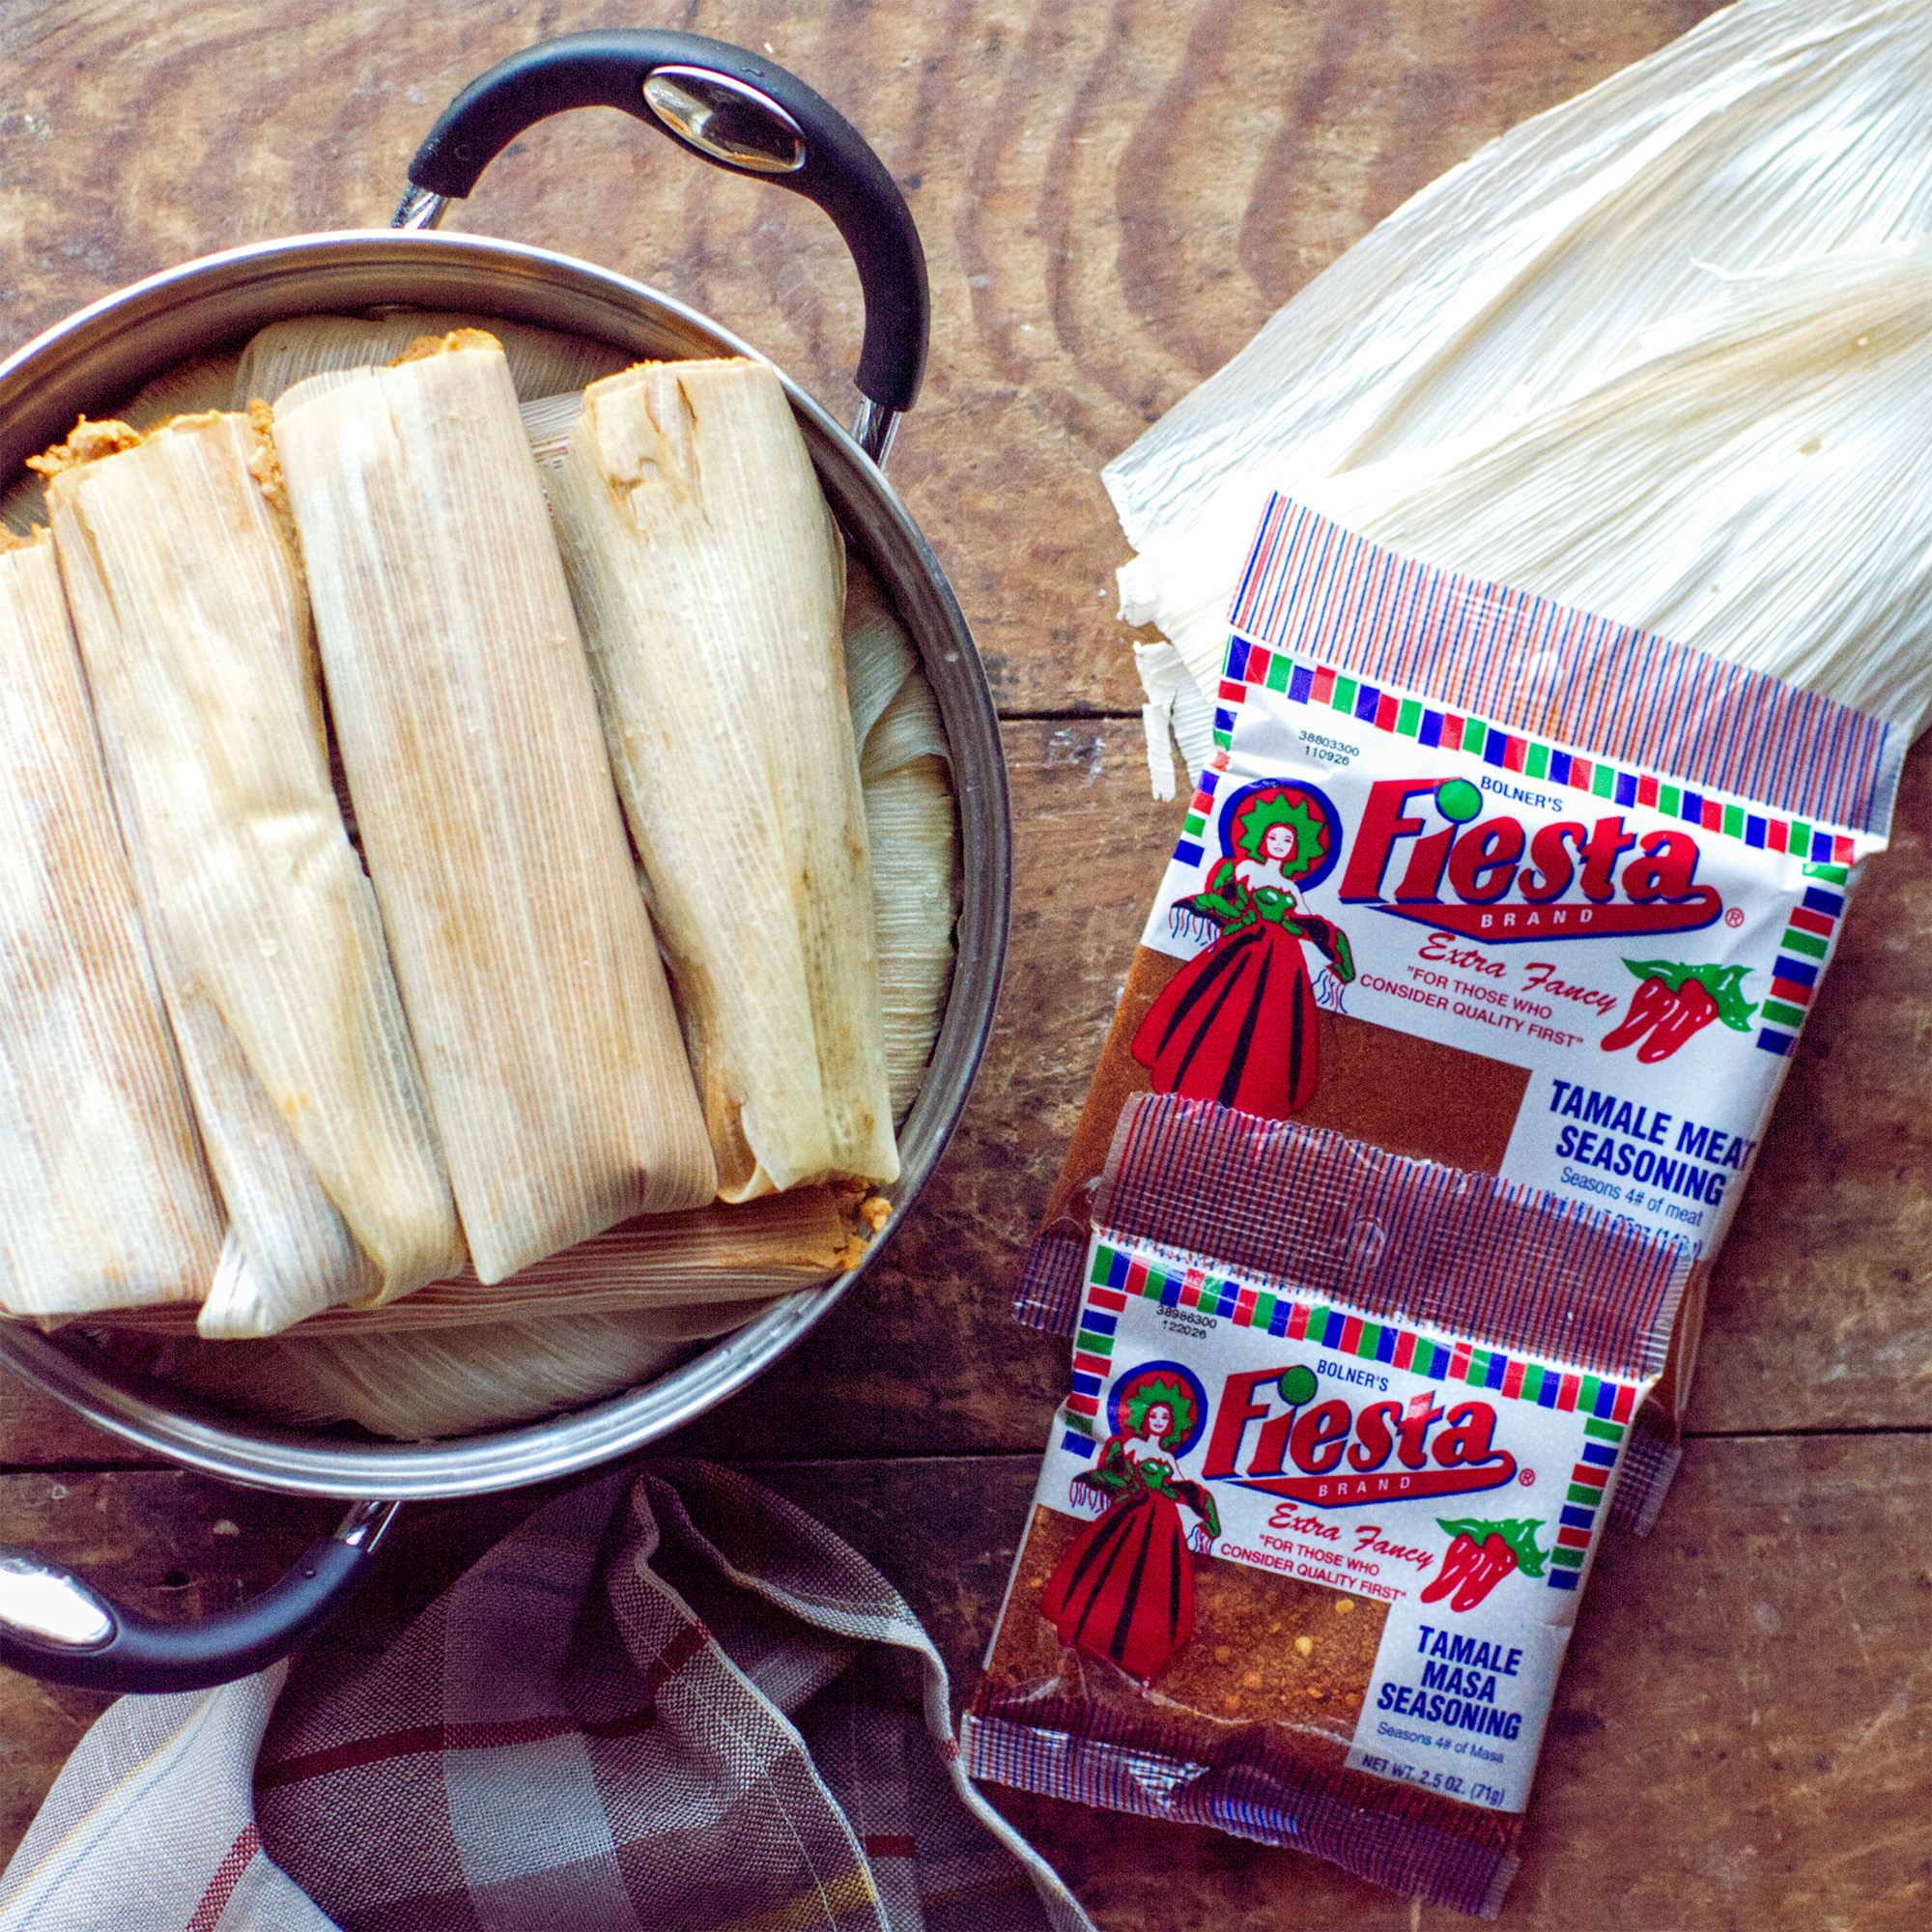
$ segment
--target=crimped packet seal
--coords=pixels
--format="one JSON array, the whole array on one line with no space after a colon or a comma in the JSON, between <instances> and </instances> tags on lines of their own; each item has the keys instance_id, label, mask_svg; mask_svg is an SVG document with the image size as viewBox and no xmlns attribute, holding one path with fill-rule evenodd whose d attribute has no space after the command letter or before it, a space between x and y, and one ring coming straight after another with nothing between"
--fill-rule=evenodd
<instances>
[{"instance_id":1,"label":"crimped packet seal","mask_svg":"<svg viewBox=\"0 0 1932 1932\"><path fill-rule=\"evenodd\" d=\"M1308 1850L1374 1882L1464 1911L1493 1916L1513 1876L1520 1816L1578 1593L1613 1502L1639 1402L1662 1364L1693 1248L1558 1197L1208 1102L1144 1094L1125 1103L1098 1186L1077 1286L1072 1390L1062 1408L983 1681L963 1732L972 1774L1065 1798Z\"/></svg>"},{"instance_id":2,"label":"crimped packet seal","mask_svg":"<svg viewBox=\"0 0 1932 1932\"><path fill-rule=\"evenodd\" d=\"M1094 1204L1095 1232L1292 1294L1330 1299L1361 1316L1422 1323L1538 1356L1584 1364L1600 1374L1651 1380L1663 1367L1673 1322L1694 1261L1694 1243L1662 1239L1638 1224L1516 1182L1391 1152L1337 1132L1251 1116L1208 1102L1152 1094L1134 1097L1122 1110Z\"/></svg>"}]
</instances>

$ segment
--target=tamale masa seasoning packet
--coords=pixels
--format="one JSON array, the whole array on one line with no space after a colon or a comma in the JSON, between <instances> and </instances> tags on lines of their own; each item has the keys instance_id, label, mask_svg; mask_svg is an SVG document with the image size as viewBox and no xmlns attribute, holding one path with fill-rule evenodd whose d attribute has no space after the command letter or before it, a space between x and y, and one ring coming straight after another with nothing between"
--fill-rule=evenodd
<instances>
[{"instance_id":1,"label":"tamale masa seasoning packet","mask_svg":"<svg viewBox=\"0 0 1932 1932\"><path fill-rule=\"evenodd\" d=\"M1729 1225L1865 857L1885 844L1906 733L1830 699L1580 611L1403 558L1279 497L1268 507L1235 603L1210 760L1152 909L1082 1121L1026 1268L1019 1319L1064 1330L1089 1232L1088 1201L1124 1097L1151 1089L1332 1129L1390 1150L1522 1182L1695 1246L1706 1264ZM1644 1476L1630 1487L1653 1507L1670 1471L1701 1319L1703 1270L1686 1295L1672 1355L1645 1419Z\"/></svg>"},{"instance_id":2,"label":"tamale masa seasoning packet","mask_svg":"<svg viewBox=\"0 0 1932 1932\"><path fill-rule=\"evenodd\" d=\"M1367 1148L1339 1135L1174 1096L1137 1095L1123 1108L1094 1208L1076 1320L1073 1388L1060 1412L982 1683L963 1733L973 1776L1315 1852L1393 1889L1492 1915L1516 1868L1514 1845L1580 1590L1605 1521L1637 1406L1661 1367L1694 1250L1541 1191ZM1202 1248L1249 1253L1264 1224L1283 1256L1273 1270Z\"/></svg>"},{"instance_id":3,"label":"tamale masa seasoning packet","mask_svg":"<svg viewBox=\"0 0 1932 1932\"><path fill-rule=\"evenodd\" d=\"M1608 1515L1646 1527L1674 1467L1709 1260L1730 1222L1864 858L1884 846L1906 733L1835 702L1591 614L1395 555L1280 497L1269 505L1234 606L1211 759L1192 802L1020 1289L1018 1319L1074 1338L1073 1374L966 1739L976 1776L1309 1850L1403 1892L1483 1914L1497 1910L1578 1589Z\"/></svg>"}]
</instances>

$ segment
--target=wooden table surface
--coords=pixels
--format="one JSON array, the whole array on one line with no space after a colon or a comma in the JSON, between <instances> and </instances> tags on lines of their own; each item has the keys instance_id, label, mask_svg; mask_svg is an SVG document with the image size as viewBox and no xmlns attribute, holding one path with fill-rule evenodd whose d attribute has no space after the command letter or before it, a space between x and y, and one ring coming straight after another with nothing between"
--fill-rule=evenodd
<instances>
[{"instance_id":1,"label":"wooden table surface","mask_svg":"<svg viewBox=\"0 0 1932 1932\"><path fill-rule=\"evenodd\" d=\"M1000 1024L956 1141L882 1264L788 1360L669 1445L748 1464L855 1540L910 1595L971 1689L1065 1369L1065 1348L1007 1321L1015 1268L1072 1124L1180 809L1150 801L1127 636L1116 618L1113 571L1124 554L1098 469L1375 220L1484 140L1662 43L1711 10L1694 0L9 0L0 14L0 347L149 272L235 242L388 218L412 152L447 98L497 59L545 35L608 24L670 24L770 49L867 130L908 193L932 268L932 368L891 471L958 590L1001 705L1017 838L1013 937ZM1932 1214L1932 763L1910 762L1891 850L1874 864L1715 1282L1688 1457L1655 1536L1605 1550L1563 1679L1505 1925L1522 1928L1876 1928L1932 1923L1932 1310L1924 1287ZM634 274L728 322L846 417L860 319L854 280L830 224L807 205L698 167L618 115L556 121L520 140L446 226L549 244ZM0 1540L48 1549L150 1611L209 1609L251 1594L335 1512L156 1467L11 1381L0 1387ZM1000 1798L1112 1932L1448 1925L1297 1855L1006 1794ZM10 1846L99 1700L0 1674L0 1833ZM514 1504L442 1508L449 1536L478 1538Z\"/></svg>"}]
</instances>

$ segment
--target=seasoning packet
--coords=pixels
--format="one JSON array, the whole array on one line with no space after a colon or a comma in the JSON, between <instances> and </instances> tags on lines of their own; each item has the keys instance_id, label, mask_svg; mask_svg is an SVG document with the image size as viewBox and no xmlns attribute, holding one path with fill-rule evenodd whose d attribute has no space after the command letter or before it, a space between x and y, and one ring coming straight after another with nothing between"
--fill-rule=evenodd
<instances>
[{"instance_id":1,"label":"seasoning packet","mask_svg":"<svg viewBox=\"0 0 1932 1932\"><path fill-rule=\"evenodd\" d=\"M1168 1091L1343 1132L1378 1147L1530 1184L1699 1249L1665 1372L1640 1424L1642 1475L1627 1484L1627 1514L1639 1525L1662 1497L1694 1366L1708 1264L1730 1222L1864 858L1884 846L1907 732L1797 687L1548 600L1406 559L1279 496L1270 501L1236 597L1209 761L1150 918L1081 1122L1026 1266L1016 1313L1028 1324L1065 1331L1090 1228L1088 1204L1124 1097Z\"/></svg>"},{"instance_id":2,"label":"seasoning packet","mask_svg":"<svg viewBox=\"0 0 1932 1932\"><path fill-rule=\"evenodd\" d=\"M1311 1851L1405 1893L1492 1916L1516 1868L1514 1846L1577 1604L1613 1496L1636 1407L1660 1369L1695 1250L1552 1195L1197 1100L1147 1094L1125 1103L1102 1179L1082 1273L1071 1393L1062 1406L983 1679L962 1735L972 1776Z\"/></svg>"},{"instance_id":3,"label":"seasoning packet","mask_svg":"<svg viewBox=\"0 0 1932 1932\"><path fill-rule=\"evenodd\" d=\"M1304 1849L1411 1896L1493 1915L1515 1868L1514 1840L1582 1580L1606 1522L1648 1528L1675 1467L1711 1258L1730 1223L1864 859L1884 845L1907 733L1829 699L1580 611L1399 556L1280 497L1270 501L1235 602L1209 760L1146 927L1083 1116L1023 1273L1016 1317L1074 1339L1072 1374L965 1739L975 1776Z\"/></svg>"}]
</instances>

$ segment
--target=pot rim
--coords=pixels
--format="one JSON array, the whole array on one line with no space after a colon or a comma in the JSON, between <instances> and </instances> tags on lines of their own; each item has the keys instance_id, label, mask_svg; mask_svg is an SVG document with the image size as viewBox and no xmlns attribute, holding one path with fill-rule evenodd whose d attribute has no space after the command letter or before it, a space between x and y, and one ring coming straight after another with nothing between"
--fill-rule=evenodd
<instances>
[{"instance_id":1,"label":"pot rim","mask_svg":"<svg viewBox=\"0 0 1932 1932\"><path fill-rule=\"evenodd\" d=\"M436 1442L355 1441L238 1418L211 1404L132 1376L110 1375L25 1323L0 1322L0 1364L97 1426L170 1462L245 1486L316 1496L422 1499L489 1493L575 1473L653 1442L743 1388L813 1327L876 1261L930 1176L959 1120L992 1026L1008 937L1011 865L1009 813L996 711L971 635L934 554L879 469L822 407L778 369L839 523L881 576L911 634L948 732L961 841L961 894L952 981L925 1081L900 1131L901 1179L885 1189L894 1217L856 1267L826 1285L795 1292L655 1381L554 1418ZM159 371L289 315L392 307L452 309L593 335L633 353L767 356L697 311L633 279L542 247L470 235L358 228L246 244L166 270L75 311L0 362L0 478L64 434L73 412L119 402Z\"/></svg>"}]
</instances>

